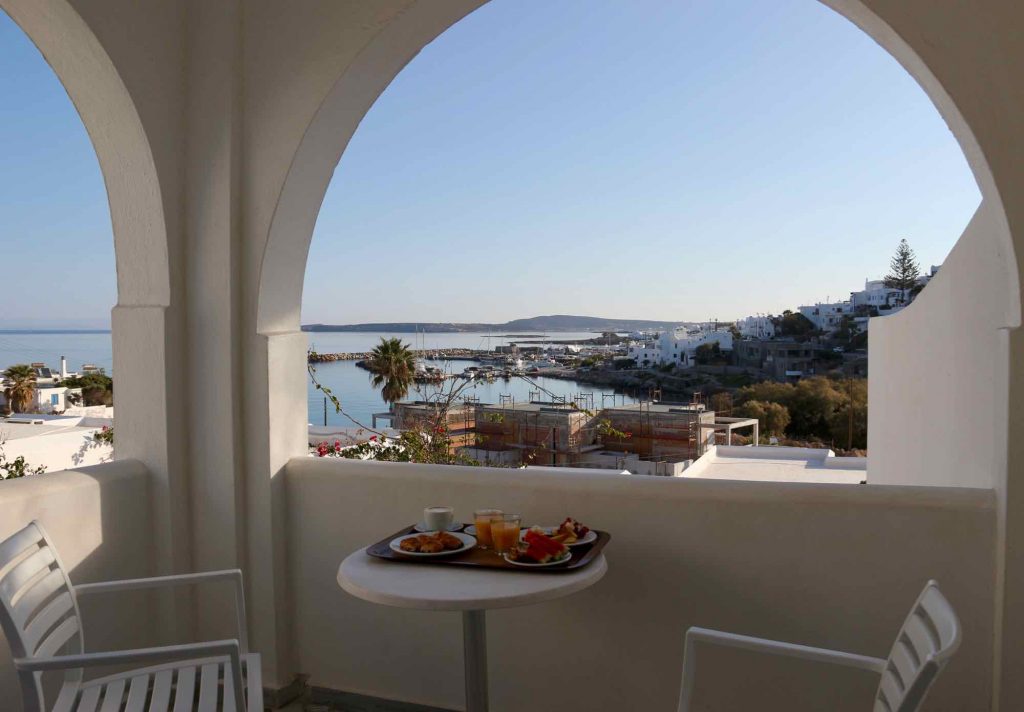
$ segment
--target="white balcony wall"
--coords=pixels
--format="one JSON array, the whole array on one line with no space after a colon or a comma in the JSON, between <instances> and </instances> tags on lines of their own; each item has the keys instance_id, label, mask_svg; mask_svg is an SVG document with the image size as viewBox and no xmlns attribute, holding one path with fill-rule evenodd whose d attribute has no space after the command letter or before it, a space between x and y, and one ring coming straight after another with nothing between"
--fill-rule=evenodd
<instances>
[{"instance_id":1,"label":"white balcony wall","mask_svg":"<svg viewBox=\"0 0 1024 712\"><path fill-rule=\"evenodd\" d=\"M142 464L130 459L118 462L0 482L0 541L34 519L41 522L52 539L70 575L73 584L152 575L154 556L150 502L150 476ZM88 651L111 650L152 645L159 641L152 595L149 591L91 596L80 600L86 646ZM21 697L7 642L0 635L0 708L6 712L19 712Z\"/></svg>"},{"instance_id":2,"label":"white balcony wall","mask_svg":"<svg viewBox=\"0 0 1024 712\"><path fill-rule=\"evenodd\" d=\"M997 217L986 203L981 205L936 277L909 307L893 315L869 320L869 482L881 484L903 484L1000 488L1005 474L1008 357L1006 295L1010 292L1009 257L997 236Z\"/></svg>"},{"instance_id":3,"label":"white balcony wall","mask_svg":"<svg viewBox=\"0 0 1024 712\"><path fill-rule=\"evenodd\" d=\"M403 610L366 603L341 591L334 577L344 556L413 521L424 505L441 502L453 505L462 518L484 505L522 513L529 521L552 522L568 514L611 532L608 575L591 589L558 602L488 613L492 705L497 710L556 709L621 710L672 710L678 696L685 629L699 625L885 657L911 602L929 577L938 578L963 620L965 643L929 698L928 710L987 709L991 693L995 538L994 496L990 491L967 489L711 482L609 474L536 472L297 458L287 465L288 563L294 603L293 622L299 669L310 674L313 685L456 709L462 706L461 628L459 614ZM803 663L767 661L746 653L707 655L698 696L716 698L716 709L789 709L793 698L801 699L801 709L868 710L874 687L871 675ZM738 665L742 686L725 670L729 662Z\"/></svg>"}]
</instances>

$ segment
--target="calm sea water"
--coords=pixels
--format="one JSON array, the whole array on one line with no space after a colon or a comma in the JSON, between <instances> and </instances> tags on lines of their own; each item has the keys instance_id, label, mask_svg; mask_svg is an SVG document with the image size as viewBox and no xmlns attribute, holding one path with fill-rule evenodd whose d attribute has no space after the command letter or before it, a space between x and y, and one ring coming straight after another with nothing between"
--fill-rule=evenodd
<instances>
[{"instance_id":1,"label":"calm sea water","mask_svg":"<svg viewBox=\"0 0 1024 712\"><path fill-rule=\"evenodd\" d=\"M320 353L361 352L370 350L383 338L398 337L415 348L435 349L446 348L487 349L513 342L587 339L600 335L587 332L553 332L531 338L512 338L507 334L459 333L433 334L337 333L308 333L310 346ZM387 411L387 406L370 383L368 372L357 367L353 361L317 364L317 378L339 397L345 411L362 424L370 426L372 413ZM475 382L461 394L474 397L485 403L498 403L502 394L511 395L517 402L529 400L531 394L540 390L542 400L550 395L572 397L579 393L593 393L595 406L601 407L603 395L607 403L611 404L612 390L560 379L530 377L490 382ZM324 425L324 396L308 383L309 423ZM479 365L472 361L453 360L430 363L453 373L461 373L467 366ZM352 422L337 412L328 401L326 419L328 425L352 426ZM619 394L617 402L633 403L635 399ZM412 400L421 396L415 390L408 395Z\"/></svg>"},{"instance_id":2,"label":"calm sea water","mask_svg":"<svg viewBox=\"0 0 1024 712\"><path fill-rule=\"evenodd\" d=\"M58 369L61 355L67 356L70 371L80 370L83 364L90 363L103 367L109 375L113 373L111 337L110 332L88 332L0 331L0 369L16 363L43 362ZM398 337L415 348L437 349L444 348L486 349L515 341L522 342L529 339L511 338L505 334L463 333L429 334L424 335L369 333L308 333L310 346L323 353L369 351L383 338ZM348 361L320 364L317 368L318 378L338 395L346 411L359 421L369 426L372 414L387 409L377 390L371 387L367 372ZM518 401L527 400L538 387L556 395L570 397L580 392L593 393L595 405L600 407L603 395L610 396L613 391L559 379L535 378L528 381L522 379L498 380L492 383L476 383L464 392L484 402L498 403L502 394L510 394ZM308 382L309 422L320 425L324 422L323 397ZM532 340L586 339L597 335L592 333L553 333ZM350 426L352 422L340 415L328 404L327 424ZM450 361L447 368L458 374L473 361ZM635 402L627 396L624 402Z\"/></svg>"},{"instance_id":3,"label":"calm sea water","mask_svg":"<svg viewBox=\"0 0 1024 712\"><path fill-rule=\"evenodd\" d=\"M61 355L67 358L69 371L79 371L84 364L94 364L105 369L108 374L112 373L112 349L110 332L84 332L0 330L0 370L14 364L40 362L45 363L55 369L59 369Z\"/></svg>"}]
</instances>

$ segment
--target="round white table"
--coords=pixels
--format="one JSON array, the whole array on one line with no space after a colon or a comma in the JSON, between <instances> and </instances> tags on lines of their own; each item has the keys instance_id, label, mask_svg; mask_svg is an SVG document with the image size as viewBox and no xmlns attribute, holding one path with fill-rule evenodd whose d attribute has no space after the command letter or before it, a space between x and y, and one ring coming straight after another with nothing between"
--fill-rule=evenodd
<instances>
[{"instance_id":1,"label":"round white table","mask_svg":"<svg viewBox=\"0 0 1024 712\"><path fill-rule=\"evenodd\" d=\"M362 549L348 556L340 565L337 580L342 589L355 596L374 603L405 608L429 610L462 611L467 712L486 712L488 705L485 617L485 610L529 605L563 597L587 588L601 579L607 571L607 563L602 553L582 569L566 573L496 570L388 562L370 556Z\"/></svg>"}]
</instances>

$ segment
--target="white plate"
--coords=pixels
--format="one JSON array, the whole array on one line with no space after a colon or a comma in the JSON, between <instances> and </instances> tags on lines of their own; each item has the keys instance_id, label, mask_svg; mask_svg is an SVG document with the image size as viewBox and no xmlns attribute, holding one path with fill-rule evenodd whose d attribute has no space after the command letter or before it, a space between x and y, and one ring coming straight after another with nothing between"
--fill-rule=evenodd
<instances>
[{"instance_id":1,"label":"white plate","mask_svg":"<svg viewBox=\"0 0 1024 712\"><path fill-rule=\"evenodd\" d=\"M572 543L565 544L566 546L573 547L592 543L596 541L598 537L594 530L589 530L585 536ZM557 530L557 527L539 527L549 536ZM529 528L525 528L521 530L520 539L521 540Z\"/></svg>"},{"instance_id":2,"label":"white plate","mask_svg":"<svg viewBox=\"0 0 1024 712\"><path fill-rule=\"evenodd\" d=\"M539 563L513 560L506 554L503 555L504 560L512 565L529 568L538 568L555 566L568 562L572 557L572 552L568 550L563 558L553 561L545 563Z\"/></svg>"},{"instance_id":3,"label":"white plate","mask_svg":"<svg viewBox=\"0 0 1024 712\"><path fill-rule=\"evenodd\" d=\"M424 522L420 522L413 526L416 532L424 533L435 531L427 527ZM462 529L462 524L458 522L453 522L446 530L450 532L454 532Z\"/></svg>"},{"instance_id":4,"label":"white plate","mask_svg":"<svg viewBox=\"0 0 1024 712\"><path fill-rule=\"evenodd\" d=\"M411 534L398 537L392 540L389 544L389 548L396 552L407 556L418 557L438 557L452 555L467 551L476 546L477 540L472 536L459 532L452 532L452 536L459 538L464 544L460 549L444 550L435 553L413 552L408 552L401 549L400 542L409 538L415 538L419 534Z\"/></svg>"}]
</instances>

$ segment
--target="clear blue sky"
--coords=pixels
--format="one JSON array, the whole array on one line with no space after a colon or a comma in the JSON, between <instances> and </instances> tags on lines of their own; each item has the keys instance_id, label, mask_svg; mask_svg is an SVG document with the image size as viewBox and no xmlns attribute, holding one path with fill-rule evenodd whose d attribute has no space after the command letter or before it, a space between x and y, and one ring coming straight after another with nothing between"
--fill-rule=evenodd
<instances>
[{"instance_id":1,"label":"clear blue sky","mask_svg":"<svg viewBox=\"0 0 1024 712\"><path fill-rule=\"evenodd\" d=\"M441 36L410 63L367 115L337 169L317 224L305 286L304 322L423 321L496 321L548 313L663 319L730 318L846 296L868 277L881 277L899 238L907 237L924 267L942 262L980 201L961 150L924 93L892 58L850 23L813 0L658 0L495 0ZM116 296L110 228L102 182L88 139L67 98L39 55L5 16L0 23L0 255L40 269L5 271L6 286L0 328L12 320L105 321Z\"/></svg>"}]
</instances>

